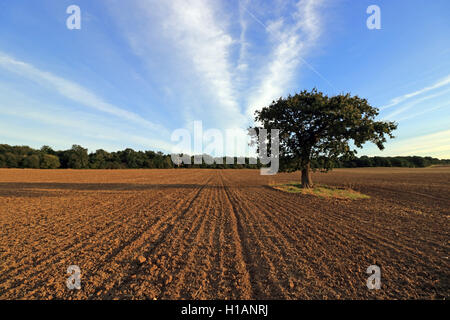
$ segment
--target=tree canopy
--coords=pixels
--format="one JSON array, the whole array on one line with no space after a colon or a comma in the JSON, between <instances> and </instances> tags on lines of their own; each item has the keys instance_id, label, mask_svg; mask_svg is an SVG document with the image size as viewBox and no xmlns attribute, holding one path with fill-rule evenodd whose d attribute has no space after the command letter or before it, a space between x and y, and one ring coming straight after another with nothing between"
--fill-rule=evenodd
<instances>
[{"instance_id":1,"label":"tree canopy","mask_svg":"<svg viewBox=\"0 0 450 320\"><path fill-rule=\"evenodd\" d=\"M319 169L328 170L332 168L334 163L340 159L350 159L357 153L356 148L362 148L366 142L373 142L380 150L384 149L384 145L388 138L394 138L392 132L398 127L394 122L376 121L375 119L378 115L378 109L371 106L366 99L345 94L330 97L314 89L310 91L305 91L276 100L270 105L255 112L255 122L261 125L251 128L257 135L261 129L278 129L280 142L280 171L293 171L302 170L302 186L311 188L312 184L310 173L312 160L316 163ZM255 139L256 144L260 141Z\"/></svg>"}]
</instances>

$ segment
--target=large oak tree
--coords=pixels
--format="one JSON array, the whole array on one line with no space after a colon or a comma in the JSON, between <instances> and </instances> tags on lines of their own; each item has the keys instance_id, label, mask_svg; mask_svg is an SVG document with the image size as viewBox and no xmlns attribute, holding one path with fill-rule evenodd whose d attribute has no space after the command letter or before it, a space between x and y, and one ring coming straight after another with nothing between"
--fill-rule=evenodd
<instances>
[{"instance_id":1,"label":"large oak tree","mask_svg":"<svg viewBox=\"0 0 450 320\"><path fill-rule=\"evenodd\" d=\"M250 129L258 135L260 129L278 129L280 142L280 171L303 171L301 180L303 188L309 188L313 186L311 175L311 161L319 165L319 169L328 170L333 167L333 163L341 157L348 158L353 157L356 153L356 149L351 147L351 142L354 147L361 148L365 142L371 142L375 144L382 151L387 137L394 138L392 132L398 127L394 122L376 121L375 119L378 115L378 109L371 106L367 100L348 94L329 97L314 89L310 91L304 91L286 98L281 98L270 105L255 112L255 123L260 125ZM259 143L259 139L254 139L255 144Z\"/></svg>"}]
</instances>

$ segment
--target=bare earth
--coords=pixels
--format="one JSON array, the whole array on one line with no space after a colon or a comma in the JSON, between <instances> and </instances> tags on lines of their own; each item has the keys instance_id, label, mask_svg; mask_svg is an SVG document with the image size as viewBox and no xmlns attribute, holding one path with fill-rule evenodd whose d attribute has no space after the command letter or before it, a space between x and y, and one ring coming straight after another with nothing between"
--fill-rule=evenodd
<instances>
[{"instance_id":1,"label":"bare earth","mask_svg":"<svg viewBox=\"0 0 450 320\"><path fill-rule=\"evenodd\" d=\"M422 169L344 169L314 176L315 182L349 187L371 196L371 199L353 201L320 199L314 196L284 193L270 188L269 183L299 180L299 174L280 174L276 176L260 176L258 170L48 170L0 169L0 299L132 299L418 299L450 299L449 245L450 189L450 167L437 167ZM82 290L69 291L66 286L67 269L71 264L81 267ZM371 265L381 266L381 290L368 290L366 269ZM142 263L137 259L141 256L147 260Z\"/></svg>"}]
</instances>

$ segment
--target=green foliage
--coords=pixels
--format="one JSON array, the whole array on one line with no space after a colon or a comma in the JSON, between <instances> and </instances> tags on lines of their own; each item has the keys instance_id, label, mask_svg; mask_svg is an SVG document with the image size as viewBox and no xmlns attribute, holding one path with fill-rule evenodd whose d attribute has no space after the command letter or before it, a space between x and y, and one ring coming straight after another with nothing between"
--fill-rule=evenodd
<instances>
[{"instance_id":1,"label":"green foliage","mask_svg":"<svg viewBox=\"0 0 450 320\"><path fill-rule=\"evenodd\" d=\"M37 168L46 169L67 168L78 169L82 168L101 169L116 169L139 168L152 169L185 168L242 169L258 169L262 167L258 159L257 164L249 164L250 159L245 157L245 164L237 164L237 158L232 158L233 164L226 164L226 157L220 158L209 157L210 160L222 160L223 164L205 164L181 164L177 166L172 163L170 155L152 151L135 151L131 149L115 152L108 152L101 149L87 155L87 150L79 146L75 146L68 150L62 151L55 151L49 147L42 147L39 151L28 147L18 146L0 145L0 168ZM353 157L348 159L341 157L333 161L321 158L311 160L311 167L319 169L324 167L323 161L328 161L328 165L335 168L340 167L346 168L357 167L389 166L410 167L424 167L432 165L450 165L450 160L440 160L435 158L414 156L410 157L371 157L363 156L359 158ZM193 163L194 156L191 157Z\"/></svg>"},{"instance_id":2,"label":"green foliage","mask_svg":"<svg viewBox=\"0 0 450 320\"><path fill-rule=\"evenodd\" d=\"M64 153L64 159L66 164L68 168L79 169L85 169L89 167L89 161L88 150L78 145L73 145L72 148Z\"/></svg>"},{"instance_id":3,"label":"green foliage","mask_svg":"<svg viewBox=\"0 0 450 320\"><path fill-rule=\"evenodd\" d=\"M410 156L384 157L371 157L363 156L359 158L356 157L350 160L340 159L334 163L335 167L347 168L358 167L408 167L412 168L417 167L427 167L433 165L450 165L450 160L440 160L436 158L428 157Z\"/></svg>"},{"instance_id":4,"label":"green foliage","mask_svg":"<svg viewBox=\"0 0 450 320\"><path fill-rule=\"evenodd\" d=\"M25 156L27 157L23 158L21 166L23 168L31 168L36 169L40 168L40 159L38 155L34 154L33 155Z\"/></svg>"},{"instance_id":5,"label":"green foliage","mask_svg":"<svg viewBox=\"0 0 450 320\"><path fill-rule=\"evenodd\" d=\"M58 157L54 155L47 154L43 154L42 156L41 165L40 164L41 169L56 169L60 167L60 161Z\"/></svg>"},{"instance_id":6,"label":"green foliage","mask_svg":"<svg viewBox=\"0 0 450 320\"><path fill-rule=\"evenodd\" d=\"M6 167L11 168L17 168L19 167L19 163L20 155L9 152L7 152L4 154L5 158Z\"/></svg>"},{"instance_id":7,"label":"green foliage","mask_svg":"<svg viewBox=\"0 0 450 320\"><path fill-rule=\"evenodd\" d=\"M42 146L40 150L42 154L56 155L56 153L51 147L47 146Z\"/></svg>"},{"instance_id":8,"label":"green foliage","mask_svg":"<svg viewBox=\"0 0 450 320\"><path fill-rule=\"evenodd\" d=\"M4 154L0 154L0 168L7 168L6 159L5 155Z\"/></svg>"},{"instance_id":9,"label":"green foliage","mask_svg":"<svg viewBox=\"0 0 450 320\"><path fill-rule=\"evenodd\" d=\"M90 168L95 169L107 169L108 167L108 163L111 159L110 155L107 151L100 149L95 152L96 153L90 153L89 158Z\"/></svg>"},{"instance_id":10,"label":"green foliage","mask_svg":"<svg viewBox=\"0 0 450 320\"><path fill-rule=\"evenodd\" d=\"M320 169L327 170L333 168L335 162L341 158L350 159L355 156L356 150L351 150L350 143L361 149L364 143L369 142L375 143L381 151L388 137L393 138L392 132L398 127L392 122L374 121L379 111L368 104L367 100L347 94L329 97L314 89L310 92L306 91L274 101L271 105L255 112L255 122L263 125L252 128L258 134L260 129L280 129L280 171L294 171L309 168L312 162ZM258 141L253 135L253 141L258 145Z\"/></svg>"}]
</instances>

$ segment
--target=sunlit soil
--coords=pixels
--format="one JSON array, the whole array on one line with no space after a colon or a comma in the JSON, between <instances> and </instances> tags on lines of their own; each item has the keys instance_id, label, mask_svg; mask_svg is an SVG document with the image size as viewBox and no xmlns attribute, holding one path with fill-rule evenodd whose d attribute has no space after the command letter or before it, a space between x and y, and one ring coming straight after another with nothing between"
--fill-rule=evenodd
<instances>
[{"instance_id":1,"label":"sunlit soil","mask_svg":"<svg viewBox=\"0 0 450 320\"><path fill-rule=\"evenodd\" d=\"M314 183L353 190L371 198L354 201L284 192L271 188L271 184L284 184L300 180L300 173L261 177L258 170L17 170L0 169L0 299L319 299L446 299L450 298L449 267L450 168L435 168L421 169L340 169L327 174L313 174ZM369 290L366 285L367 277L366 270L371 264L381 267L381 290ZM77 264L81 271L81 290L69 290L66 285L67 267Z\"/></svg>"}]
</instances>

